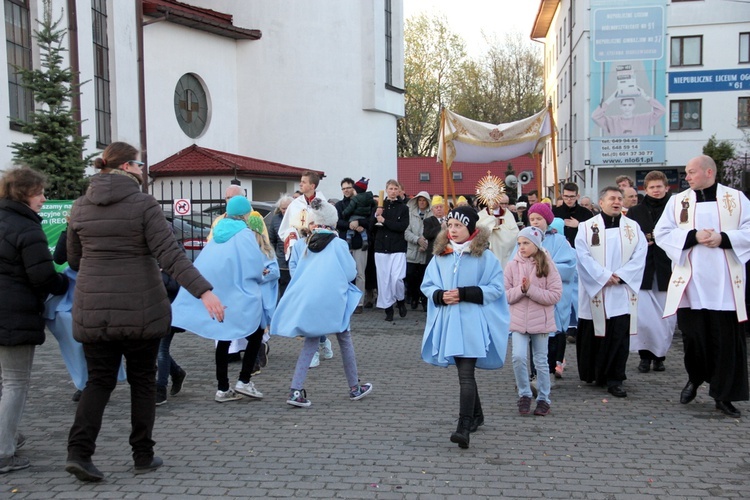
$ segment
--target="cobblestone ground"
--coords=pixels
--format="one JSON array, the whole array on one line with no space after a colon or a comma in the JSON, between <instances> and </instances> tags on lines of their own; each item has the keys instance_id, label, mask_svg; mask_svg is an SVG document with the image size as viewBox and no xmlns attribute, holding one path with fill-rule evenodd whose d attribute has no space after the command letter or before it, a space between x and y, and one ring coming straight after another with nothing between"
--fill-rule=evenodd
<instances>
[{"instance_id":1,"label":"cobblestone ground","mask_svg":"<svg viewBox=\"0 0 750 500\"><path fill-rule=\"evenodd\" d=\"M719 414L703 385L695 402L681 406L678 395L685 382L681 339L676 336L663 373L637 373L637 354L628 361L627 399L619 399L577 380L574 345L568 345L568 368L552 390L552 414L546 417L518 416L511 364L498 371L477 371L486 420L465 451L448 441L458 415L458 385L455 368L441 369L423 363L419 356L425 313L410 310L406 318L386 323L379 309L353 316L353 329L361 379L375 384L373 393L359 402L350 402L336 341L334 358L311 370L305 387L313 406L304 410L285 404L294 364L302 343L296 339L272 338L269 366L253 379L265 399L215 403L213 343L188 333L175 336L172 354L189 373L183 392L158 409L154 437L165 466L151 474L133 476L129 447L129 393L127 383L119 383L108 406L94 461L107 478L99 484L85 484L64 472L66 438L76 408L70 397L74 391L52 336L37 350L29 399L21 427L29 441L19 453L32 461L31 468L0 476L0 498L123 498L160 499L270 497L381 498L505 497L592 498L596 499L746 497L750 488L750 404L739 403L744 418L732 419ZM238 374L239 364L233 363L229 373Z\"/></svg>"}]
</instances>

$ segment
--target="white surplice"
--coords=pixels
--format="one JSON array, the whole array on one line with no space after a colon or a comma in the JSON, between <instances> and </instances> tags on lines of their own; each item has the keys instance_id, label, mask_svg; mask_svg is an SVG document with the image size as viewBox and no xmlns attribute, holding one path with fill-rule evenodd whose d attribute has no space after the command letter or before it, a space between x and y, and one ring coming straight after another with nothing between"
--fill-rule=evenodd
<instances>
[{"instance_id":1,"label":"white surplice","mask_svg":"<svg viewBox=\"0 0 750 500\"><path fill-rule=\"evenodd\" d=\"M639 237L632 254L628 260L623 262L623 255L620 228L600 229L600 238L606 239L606 253L605 266L600 265L592 254L586 236L586 232L579 229L575 242L576 251L578 259L579 289L579 307L578 314L579 318L594 320L590 302L603 289L604 310L606 319L622 315L630 314L630 301L633 294L638 294L641 285L647 250L647 244L644 237ZM625 283L604 287L613 273L617 274ZM621 226L627 221L637 227L637 223L631 219L622 217L620 221ZM598 227L603 228L604 224L600 216L595 216L601 220Z\"/></svg>"},{"instance_id":2,"label":"white surplice","mask_svg":"<svg viewBox=\"0 0 750 500\"><path fill-rule=\"evenodd\" d=\"M735 281L730 275L727 259L733 258L742 265L750 259L750 201L742 194L733 190L739 203L734 209L740 210L739 224L737 229L722 229L719 210L724 206L717 202L706 202L696 203L694 215L695 219L695 230L710 229L727 234L733 249L726 251L719 248L711 248L698 244L686 250L682 250L691 228L680 228L675 220L676 214L675 203L681 203L689 190L671 197L654 229L655 243L663 249L675 265L683 265L688 258L692 268L692 275L680 300L679 307L688 307L692 309L706 309L720 311L736 311L733 287ZM744 266L740 267L742 285L744 289ZM719 184L717 191L717 196L726 189ZM744 302L739 306L744 308Z\"/></svg>"}]
</instances>

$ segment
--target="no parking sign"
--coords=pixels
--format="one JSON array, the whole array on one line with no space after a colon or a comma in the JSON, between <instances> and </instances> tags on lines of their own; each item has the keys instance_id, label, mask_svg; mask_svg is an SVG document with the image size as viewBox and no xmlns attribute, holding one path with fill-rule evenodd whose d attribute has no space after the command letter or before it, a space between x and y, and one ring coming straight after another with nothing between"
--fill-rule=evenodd
<instances>
[{"instance_id":1,"label":"no parking sign","mask_svg":"<svg viewBox=\"0 0 750 500\"><path fill-rule=\"evenodd\" d=\"M173 203L173 211L176 216L182 216L191 215L192 208L190 199L175 199Z\"/></svg>"}]
</instances>

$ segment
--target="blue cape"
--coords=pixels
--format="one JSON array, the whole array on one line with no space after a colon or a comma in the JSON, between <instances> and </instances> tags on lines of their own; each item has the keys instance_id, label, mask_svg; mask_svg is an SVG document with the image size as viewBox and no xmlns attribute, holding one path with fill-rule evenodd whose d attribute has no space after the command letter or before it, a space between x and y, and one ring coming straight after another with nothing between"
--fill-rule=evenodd
<instances>
[{"instance_id":1,"label":"blue cape","mask_svg":"<svg viewBox=\"0 0 750 500\"><path fill-rule=\"evenodd\" d=\"M350 282L356 278L356 264L345 241L336 236L320 252L313 252L307 246L307 241L301 240L294 245L289 263L289 268L292 278L277 307L272 322L270 330L272 334L287 337L315 337L348 331L350 327L350 318L361 296L361 292Z\"/></svg>"},{"instance_id":2,"label":"blue cape","mask_svg":"<svg viewBox=\"0 0 750 500\"><path fill-rule=\"evenodd\" d=\"M260 250L255 234L245 226L224 242L213 239L204 247L194 264L201 273L213 286L213 291L226 307L223 324L211 319L200 300L181 288L172 306L172 325L195 333L203 337L215 340L234 340L246 337L264 325L264 317L268 314L265 308L263 287L278 280L280 274L275 256L270 258ZM268 269L268 273L264 275L263 270Z\"/></svg>"},{"instance_id":3,"label":"blue cape","mask_svg":"<svg viewBox=\"0 0 750 500\"><path fill-rule=\"evenodd\" d=\"M433 257L427 267L421 289L428 300L428 313L422 345L422 359L427 363L444 367L455 363L454 356L477 358L476 368L497 369L503 366L506 354L509 332L509 309L505 295L503 272L499 261L491 251L485 250L480 257L464 253L458 261L458 267L453 253ZM448 290L467 286L479 286L483 293L483 304L477 304L464 301L454 305L438 306L434 304L433 293L437 290Z\"/></svg>"}]
</instances>

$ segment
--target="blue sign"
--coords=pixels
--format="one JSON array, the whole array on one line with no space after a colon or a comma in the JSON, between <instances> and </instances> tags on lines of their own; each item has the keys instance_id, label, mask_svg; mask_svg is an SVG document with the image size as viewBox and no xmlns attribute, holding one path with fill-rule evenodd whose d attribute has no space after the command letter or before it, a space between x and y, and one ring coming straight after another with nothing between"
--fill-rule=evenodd
<instances>
[{"instance_id":1,"label":"blue sign","mask_svg":"<svg viewBox=\"0 0 750 500\"><path fill-rule=\"evenodd\" d=\"M657 60L663 58L664 44L664 10L661 6L653 5L645 6L622 8L602 8L595 10L593 18L594 25L592 31L593 61L598 62L649 60Z\"/></svg>"},{"instance_id":2,"label":"blue sign","mask_svg":"<svg viewBox=\"0 0 750 500\"><path fill-rule=\"evenodd\" d=\"M669 74L669 93L719 92L724 91L750 90L750 68L739 68L735 69L679 72L673 72Z\"/></svg>"}]
</instances>

